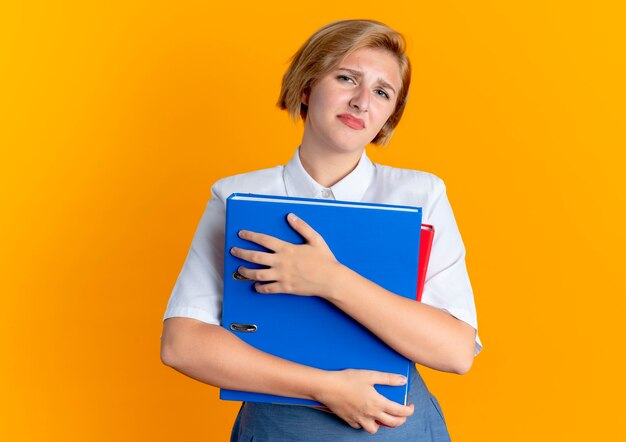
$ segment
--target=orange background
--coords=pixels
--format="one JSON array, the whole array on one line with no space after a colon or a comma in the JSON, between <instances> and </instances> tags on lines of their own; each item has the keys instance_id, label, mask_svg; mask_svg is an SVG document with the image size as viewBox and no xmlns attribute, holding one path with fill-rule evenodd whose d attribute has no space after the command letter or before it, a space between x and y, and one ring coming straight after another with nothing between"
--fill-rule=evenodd
<instances>
[{"instance_id":1,"label":"orange background","mask_svg":"<svg viewBox=\"0 0 626 442\"><path fill-rule=\"evenodd\" d=\"M623 377L624 319L625 181L625 12L622 2L539 1L343 2L223 2L112 1L101 3L60 1L11 1L0 5L0 162L2 283L0 439L14 441L226 440L238 404L218 401L216 389L190 379L161 364L158 354L162 315L214 181L222 176L286 163L300 140L301 128L274 106L288 58L311 33L328 22L344 18L377 18L406 34L415 73L407 112L388 148L368 148L376 162L429 171L443 177L465 242L485 349L465 377L423 370L429 386L442 403L454 441L616 440L623 436L625 382Z\"/></svg>"}]
</instances>

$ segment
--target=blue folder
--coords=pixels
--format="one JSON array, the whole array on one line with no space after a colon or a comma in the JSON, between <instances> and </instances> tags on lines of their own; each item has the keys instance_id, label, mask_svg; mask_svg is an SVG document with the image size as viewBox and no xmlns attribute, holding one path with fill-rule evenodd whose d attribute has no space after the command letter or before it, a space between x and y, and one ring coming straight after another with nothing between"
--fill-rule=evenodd
<instances>
[{"instance_id":1,"label":"blue folder","mask_svg":"<svg viewBox=\"0 0 626 442\"><path fill-rule=\"evenodd\" d=\"M329 302L319 297L308 297L285 294L258 294L253 287L253 282L241 279L236 270L241 265L250 268L262 267L237 258L229 253L232 247L266 251L263 247L238 237L238 230L249 230L268 234L292 243L302 244L304 239L290 227L285 217L292 212L305 221L323 237L339 262L397 295L415 300L418 263L419 235L423 209L415 207L236 193L227 198L226 215L223 312L221 325L249 344L268 353L303 364L327 370L366 369L401 374L408 378L411 361L395 351L364 327ZM220 389L220 399L228 400L309 405L323 405L315 401L234 390ZM390 399L406 405L408 384L403 386L375 385L377 391ZM250 376L254 376L254 367L250 367Z\"/></svg>"}]
</instances>

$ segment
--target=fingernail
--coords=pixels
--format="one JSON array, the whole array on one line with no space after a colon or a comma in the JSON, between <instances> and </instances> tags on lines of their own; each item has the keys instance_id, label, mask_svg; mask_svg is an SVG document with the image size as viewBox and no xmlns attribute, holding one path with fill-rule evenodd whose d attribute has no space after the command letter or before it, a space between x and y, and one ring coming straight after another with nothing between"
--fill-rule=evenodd
<instances>
[{"instance_id":1,"label":"fingernail","mask_svg":"<svg viewBox=\"0 0 626 442\"><path fill-rule=\"evenodd\" d=\"M399 378L400 382L405 383L407 382L407 378L404 376L400 375Z\"/></svg>"},{"instance_id":2,"label":"fingernail","mask_svg":"<svg viewBox=\"0 0 626 442\"><path fill-rule=\"evenodd\" d=\"M233 254L233 252L236 252L237 248L238 247L233 247L230 249L230 253Z\"/></svg>"},{"instance_id":3,"label":"fingernail","mask_svg":"<svg viewBox=\"0 0 626 442\"><path fill-rule=\"evenodd\" d=\"M292 213L291 212L288 216L289 221L293 221L292 222L297 220L298 219L296 215Z\"/></svg>"}]
</instances>

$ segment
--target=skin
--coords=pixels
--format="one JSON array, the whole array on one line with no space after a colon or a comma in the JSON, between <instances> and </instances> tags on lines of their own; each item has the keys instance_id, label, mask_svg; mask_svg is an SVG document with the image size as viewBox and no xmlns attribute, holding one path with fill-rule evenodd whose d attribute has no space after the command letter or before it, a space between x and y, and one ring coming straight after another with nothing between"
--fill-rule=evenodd
<instances>
[{"instance_id":1,"label":"skin","mask_svg":"<svg viewBox=\"0 0 626 442\"><path fill-rule=\"evenodd\" d=\"M261 245L274 253L234 248L232 254L249 262L268 266L264 269L238 268L242 275L258 282L254 288L261 294L288 293L299 296L320 296L329 301L361 323L394 349L412 361L438 370L459 373L468 371L473 360L475 329L439 309L395 295L357 274L337 261L322 237L303 220L292 214L288 217L291 227L305 239L305 244L295 245L258 232L240 231L240 237ZM403 424L414 411L413 405L403 406L385 398L374 389L375 384L402 385L407 381L400 375L363 370L324 371L278 358L255 349L222 328L189 318L169 318L164 323L160 358L164 363L195 379L218 387L312 399L322 403L354 428L362 428L373 435L381 424L395 427ZM328 187L339 181L355 168L365 147L376 135L393 111L401 80L399 66L391 54L381 50L365 48L356 51L342 61L338 67L316 81L303 101L309 108L300 150L300 158L305 169L318 183ZM357 130L346 126L336 115L349 114L363 120L365 129ZM250 378L248 368L255 366L255 376Z\"/></svg>"},{"instance_id":2,"label":"skin","mask_svg":"<svg viewBox=\"0 0 626 442\"><path fill-rule=\"evenodd\" d=\"M316 181L326 187L330 187L351 172L356 166L366 145L375 137L394 110L397 97L401 84L400 68L394 57L386 51L367 48L363 48L346 57L336 68L314 83L308 96L303 97L303 102L309 106L302 142L300 148L300 155L303 166ZM336 117L342 114L349 114L363 120L366 127L362 130L356 130L347 126Z\"/></svg>"}]
</instances>

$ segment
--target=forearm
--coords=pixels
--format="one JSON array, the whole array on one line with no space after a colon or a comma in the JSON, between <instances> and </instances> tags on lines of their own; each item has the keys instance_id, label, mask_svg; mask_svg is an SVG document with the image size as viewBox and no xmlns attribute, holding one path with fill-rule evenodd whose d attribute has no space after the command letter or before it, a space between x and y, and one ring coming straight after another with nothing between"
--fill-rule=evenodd
<instances>
[{"instance_id":1,"label":"forearm","mask_svg":"<svg viewBox=\"0 0 626 442\"><path fill-rule=\"evenodd\" d=\"M217 387L315 400L323 384L324 371L291 362L260 351L242 341L223 328L187 318L169 318L164 323L161 347L161 359L165 364L194 379Z\"/></svg>"},{"instance_id":2,"label":"forearm","mask_svg":"<svg viewBox=\"0 0 626 442\"><path fill-rule=\"evenodd\" d=\"M224 388L315 400L326 405L335 413L355 428L362 428L373 434L378 428L377 422L393 427L402 425L414 410L413 406L404 406L385 398L375 390L374 385L379 384L400 386L406 384L406 378L395 374L364 370L350 370L328 371L312 368L275 357L253 348L222 328L187 318L170 318L165 321L161 349L161 359L167 365L201 382Z\"/></svg>"},{"instance_id":3,"label":"forearm","mask_svg":"<svg viewBox=\"0 0 626 442\"><path fill-rule=\"evenodd\" d=\"M371 331L390 346L410 360L434 369L450 372L464 373L470 368L474 354L475 329L464 322L437 308L396 295L361 276L339 263L334 270L332 281L325 298Z\"/></svg>"}]
</instances>

